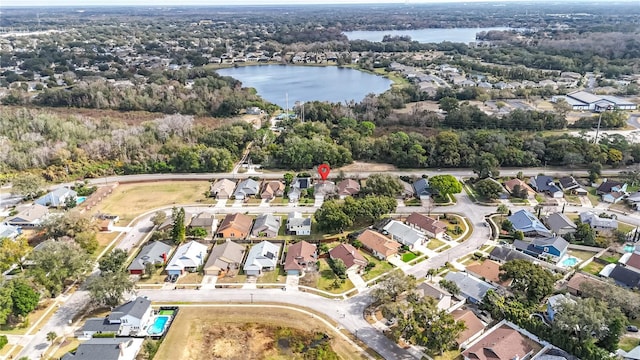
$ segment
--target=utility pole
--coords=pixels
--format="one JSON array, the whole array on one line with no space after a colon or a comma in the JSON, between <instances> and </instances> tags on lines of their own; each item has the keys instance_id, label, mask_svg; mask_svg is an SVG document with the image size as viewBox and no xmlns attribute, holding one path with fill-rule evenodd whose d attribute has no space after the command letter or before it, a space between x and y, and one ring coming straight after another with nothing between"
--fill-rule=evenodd
<instances>
[{"instance_id":1,"label":"utility pole","mask_svg":"<svg viewBox=\"0 0 640 360\"><path fill-rule=\"evenodd\" d=\"M599 117L598 123L594 140L594 144L597 144L600 128L601 124L602 112L600 112Z\"/></svg>"}]
</instances>

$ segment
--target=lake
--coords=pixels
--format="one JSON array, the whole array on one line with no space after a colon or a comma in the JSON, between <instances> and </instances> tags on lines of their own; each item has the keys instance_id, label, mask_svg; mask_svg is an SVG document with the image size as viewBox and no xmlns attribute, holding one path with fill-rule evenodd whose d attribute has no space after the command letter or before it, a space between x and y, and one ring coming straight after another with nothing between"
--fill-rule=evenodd
<instances>
[{"instance_id":1,"label":"lake","mask_svg":"<svg viewBox=\"0 0 640 360\"><path fill-rule=\"evenodd\" d=\"M393 30L371 31L357 31L343 32L351 40L366 40L374 42L379 42L383 40L384 35L401 36L410 36L412 40L422 43L438 43L446 41L464 43L468 43L476 41L476 34L483 31L499 30L502 31L512 29L507 27L491 27L487 28L452 28L448 29L436 28L409 30Z\"/></svg>"},{"instance_id":2,"label":"lake","mask_svg":"<svg viewBox=\"0 0 640 360\"><path fill-rule=\"evenodd\" d=\"M293 107L296 101L308 102L316 100L320 101L341 102L354 100L359 103L368 93L381 94L390 88L392 81L387 78L348 68L342 68L335 66L306 66L284 65L255 65L221 69L216 71L223 76L230 76L241 81L245 87L254 87L260 96L270 102L286 108L287 104L286 98L288 93L288 100L289 108Z\"/></svg>"}]
</instances>

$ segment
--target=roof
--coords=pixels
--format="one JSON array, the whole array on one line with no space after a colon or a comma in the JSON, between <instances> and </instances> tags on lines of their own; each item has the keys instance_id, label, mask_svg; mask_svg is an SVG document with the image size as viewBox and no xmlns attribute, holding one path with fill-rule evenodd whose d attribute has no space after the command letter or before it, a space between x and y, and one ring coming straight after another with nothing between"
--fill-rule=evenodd
<instances>
[{"instance_id":1,"label":"roof","mask_svg":"<svg viewBox=\"0 0 640 360\"><path fill-rule=\"evenodd\" d=\"M618 228L618 223L616 219L602 218L596 214L592 212L584 212L580 214L580 220L581 222L590 224L592 228L593 227L605 228L616 229Z\"/></svg>"},{"instance_id":2,"label":"roof","mask_svg":"<svg viewBox=\"0 0 640 360\"><path fill-rule=\"evenodd\" d=\"M466 358L480 360L512 360L518 358L522 359L528 354L535 351L541 347L538 343L505 324L487 333L478 341L472 346L462 353Z\"/></svg>"},{"instance_id":3,"label":"roof","mask_svg":"<svg viewBox=\"0 0 640 360\"><path fill-rule=\"evenodd\" d=\"M19 227L14 226L0 223L0 239L3 238L13 238L17 237L20 233L20 231Z\"/></svg>"},{"instance_id":4,"label":"roof","mask_svg":"<svg viewBox=\"0 0 640 360\"><path fill-rule=\"evenodd\" d=\"M542 175L538 175L531 178L530 182L535 189L540 192L547 192L554 193L562 190L557 186L553 180L553 177Z\"/></svg>"},{"instance_id":5,"label":"roof","mask_svg":"<svg viewBox=\"0 0 640 360\"><path fill-rule=\"evenodd\" d=\"M613 187L622 187L624 184L620 182L608 180L600 184L597 189L598 192L607 193L612 192Z\"/></svg>"},{"instance_id":6,"label":"roof","mask_svg":"<svg viewBox=\"0 0 640 360\"><path fill-rule=\"evenodd\" d=\"M446 231L446 224L430 217L414 212L409 215L406 220L407 224L413 225L430 233L437 234Z\"/></svg>"},{"instance_id":7,"label":"roof","mask_svg":"<svg viewBox=\"0 0 640 360\"><path fill-rule=\"evenodd\" d=\"M424 296L431 297L440 300L442 297L451 296L451 294L436 284L432 284L427 282L422 282L417 286L417 290Z\"/></svg>"},{"instance_id":8,"label":"roof","mask_svg":"<svg viewBox=\"0 0 640 360\"><path fill-rule=\"evenodd\" d=\"M552 296L547 299L547 303L555 310L557 310L563 303L567 302L571 303L575 303L575 300L572 299L568 296L564 294L557 294Z\"/></svg>"},{"instance_id":9,"label":"roof","mask_svg":"<svg viewBox=\"0 0 640 360\"><path fill-rule=\"evenodd\" d=\"M158 241L154 241L149 243L143 247L139 253L126 270L145 270L145 264L148 263L164 262L166 260L163 256L168 256L172 249L172 247L162 242Z\"/></svg>"},{"instance_id":10,"label":"roof","mask_svg":"<svg viewBox=\"0 0 640 360\"><path fill-rule=\"evenodd\" d=\"M471 297L477 300L481 300L489 289L497 289L490 284L466 273L460 272L450 272L445 275L445 279L456 283L460 289L460 293L467 297Z\"/></svg>"},{"instance_id":11,"label":"roof","mask_svg":"<svg viewBox=\"0 0 640 360\"><path fill-rule=\"evenodd\" d=\"M531 244L537 247L553 247L562 252L568 248L569 243L565 239L560 236L553 236L555 237L543 238L536 238L531 241Z\"/></svg>"},{"instance_id":12,"label":"roof","mask_svg":"<svg viewBox=\"0 0 640 360\"><path fill-rule=\"evenodd\" d=\"M35 200L35 203L40 205L47 206L54 206L56 207L62 205L61 200L64 201L68 197L74 198L77 197L77 192L66 187L60 187Z\"/></svg>"},{"instance_id":13,"label":"roof","mask_svg":"<svg viewBox=\"0 0 640 360\"><path fill-rule=\"evenodd\" d=\"M201 213L196 216L197 217L192 218L190 224L189 222L189 227L196 227L211 228L213 225L215 221L213 214L205 213Z\"/></svg>"},{"instance_id":14,"label":"roof","mask_svg":"<svg viewBox=\"0 0 640 360\"><path fill-rule=\"evenodd\" d=\"M221 270L225 270L229 264L241 264L247 247L228 240L223 243L214 246L204 267L204 269L211 270L216 267Z\"/></svg>"},{"instance_id":15,"label":"roof","mask_svg":"<svg viewBox=\"0 0 640 360\"><path fill-rule=\"evenodd\" d=\"M413 183L413 187L415 192L417 196L426 195L428 196L432 194L432 190L429 186L428 180L424 178L420 178Z\"/></svg>"},{"instance_id":16,"label":"roof","mask_svg":"<svg viewBox=\"0 0 640 360\"><path fill-rule=\"evenodd\" d=\"M244 233L249 233L253 222L253 219L249 216L239 213L234 214L227 214L218 228L218 232L221 232L229 228L233 228L238 230Z\"/></svg>"},{"instance_id":17,"label":"roof","mask_svg":"<svg viewBox=\"0 0 640 360\"><path fill-rule=\"evenodd\" d=\"M237 187L234 193L235 196L239 196L254 195L258 193L259 191L259 182L250 178L249 178L240 182Z\"/></svg>"},{"instance_id":18,"label":"roof","mask_svg":"<svg viewBox=\"0 0 640 360\"><path fill-rule=\"evenodd\" d=\"M287 227L289 228L294 227L298 227L307 226L311 227L311 218L309 217L303 217L301 213L299 212L291 212L288 216L287 223Z\"/></svg>"},{"instance_id":19,"label":"roof","mask_svg":"<svg viewBox=\"0 0 640 360\"><path fill-rule=\"evenodd\" d=\"M348 269L355 265L365 266L368 261L360 254L356 248L349 244L341 244L336 247L330 250L329 253L331 259L341 259L345 264L347 269Z\"/></svg>"},{"instance_id":20,"label":"roof","mask_svg":"<svg viewBox=\"0 0 640 360\"><path fill-rule=\"evenodd\" d=\"M310 262L315 261L315 256L317 247L313 244L311 244L305 241L301 241L290 246L287 251L284 268L285 271L292 270L300 270L305 267L299 263L306 263Z\"/></svg>"},{"instance_id":21,"label":"roof","mask_svg":"<svg viewBox=\"0 0 640 360\"><path fill-rule=\"evenodd\" d=\"M594 103L601 100L601 97L587 92L585 91L578 91L571 93L567 94L568 97L581 101L581 102L589 104L590 103Z\"/></svg>"},{"instance_id":22,"label":"roof","mask_svg":"<svg viewBox=\"0 0 640 360\"><path fill-rule=\"evenodd\" d=\"M328 181L320 181L322 182L317 182L314 186L314 196L323 196L328 195L335 194L338 190L334 182Z\"/></svg>"},{"instance_id":23,"label":"roof","mask_svg":"<svg viewBox=\"0 0 640 360\"><path fill-rule=\"evenodd\" d=\"M292 181L291 188L295 188L304 189L309 188L311 185L311 179L307 177L303 177L305 178L296 178Z\"/></svg>"},{"instance_id":24,"label":"roof","mask_svg":"<svg viewBox=\"0 0 640 360\"><path fill-rule=\"evenodd\" d=\"M359 235L357 239L363 244L363 246L385 256L389 256L395 254L402 245L397 242L390 239L379 233L372 230L367 229Z\"/></svg>"},{"instance_id":25,"label":"roof","mask_svg":"<svg viewBox=\"0 0 640 360\"><path fill-rule=\"evenodd\" d=\"M221 179L212 184L210 191L212 194L216 194L219 192L223 192L230 195L233 193L235 186L235 182L228 179Z\"/></svg>"},{"instance_id":26,"label":"roof","mask_svg":"<svg viewBox=\"0 0 640 360\"><path fill-rule=\"evenodd\" d=\"M627 359L640 360L640 345L630 351L626 353L623 357L625 359Z\"/></svg>"},{"instance_id":27,"label":"roof","mask_svg":"<svg viewBox=\"0 0 640 360\"><path fill-rule=\"evenodd\" d=\"M344 179L337 184L338 192L341 195L354 195L360 192L360 184L356 181L352 179Z\"/></svg>"},{"instance_id":28,"label":"roof","mask_svg":"<svg viewBox=\"0 0 640 360\"><path fill-rule=\"evenodd\" d=\"M546 216L544 220L548 227L555 233L559 233L561 229L571 228L572 229L576 229L577 225L562 213L553 213Z\"/></svg>"},{"instance_id":29,"label":"roof","mask_svg":"<svg viewBox=\"0 0 640 360\"><path fill-rule=\"evenodd\" d=\"M92 338L79 345L75 353L68 353L61 358L63 360L94 360L98 359L103 360L119 360L123 358L120 355L122 350L120 346L122 346L126 349L132 349L127 352L131 357L133 353L137 353L141 347L143 339L123 338Z\"/></svg>"},{"instance_id":30,"label":"roof","mask_svg":"<svg viewBox=\"0 0 640 360\"><path fill-rule=\"evenodd\" d=\"M467 266L466 270L471 273L485 279L487 281L495 283L502 283L502 282L499 276L500 274L500 268L501 264L491 260L486 259L482 263L478 263Z\"/></svg>"},{"instance_id":31,"label":"roof","mask_svg":"<svg viewBox=\"0 0 640 360\"><path fill-rule=\"evenodd\" d=\"M512 223L515 230L520 230L524 232L524 233L535 232L541 235L552 236L551 232L532 214L529 211L522 209L508 217L508 220Z\"/></svg>"},{"instance_id":32,"label":"roof","mask_svg":"<svg viewBox=\"0 0 640 360\"><path fill-rule=\"evenodd\" d=\"M627 287L632 288L636 288L640 287L640 273L634 271L626 268L623 266L618 264L614 268L610 273L609 277L613 279L617 282Z\"/></svg>"},{"instance_id":33,"label":"roof","mask_svg":"<svg viewBox=\"0 0 640 360\"><path fill-rule=\"evenodd\" d=\"M424 234L398 221L392 220L384 228L384 230L391 234L394 240L399 240L404 243L412 245L418 243L424 239Z\"/></svg>"},{"instance_id":34,"label":"roof","mask_svg":"<svg viewBox=\"0 0 640 360\"><path fill-rule=\"evenodd\" d=\"M248 254L243 268L245 271L250 270L261 270L266 267L275 267L277 263L280 246L267 241L262 241L251 248Z\"/></svg>"},{"instance_id":35,"label":"roof","mask_svg":"<svg viewBox=\"0 0 640 360\"><path fill-rule=\"evenodd\" d=\"M515 178L504 182L504 185L508 192L512 192L516 185L520 185L521 189L524 188L529 193L535 193L535 191L527 184L523 181L517 178Z\"/></svg>"},{"instance_id":36,"label":"roof","mask_svg":"<svg viewBox=\"0 0 640 360\"><path fill-rule=\"evenodd\" d=\"M629 195L626 200L629 202L640 202L640 191L634 193Z\"/></svg>"},{"instance_id":37,"label":"roof","mask_svg":"<svg viewBox=\"0 0 640 360\"><path fill-rule=\"evenodd\" d=\"M465 324L465 328L458 336L456 340L459 345L463 343L481 331L484 330L485 326L479 318L470 310L461 310L459 309L452 312L451 313L455 321L461 321Z\"/></svg>"},{"instance_id":38,"label":"roof","mask_svg":"<svg viewBox=\"0 0 640 360\"><path fill-rule=\"evenodd\" d=\"M284 191L285 187L284 183L274 180L273 181L269 181L265 183L262 193L265 194L274 194L280 191Z\"/></svg>"},{"instance_id":39,"label":"roof","mask_svg":"<svg viewBox=\"0 0 640 360\"><path fill-rule=\"evenodd\" d=\"M254 223L252 231L254 232L257 230L263 230L267 229L272 231L277 234L279 230L280 226L280 218L276 217L272 214L268 213L269 214L264 214L257 217Z\"/></svg>"},{"instance_id":40,"label":"roof","mask_svg":"<svg viewBox=\"0 0 640 360\"><path fill-rule=\"evenodd\" d=\"M579 273L575 273L567 283L567 288L572 289L579 291L581 291L581 286L583 283L594 282L599 282L601 281L591 276L578 272Z\"/></svg>"},{"instance_id":41,"label":"roof","mask_svg":"<svg viewBox=\"0 0 640 360\"><path fill-rule=\"evenodd\" d=\"M493 258L498 259L504 262L519 259L530 261L530 262L537 261L537 259L521 252L508 247L502 246L496 246L490 253L490 257Z\"/></svg>"},{"instance_id":42,"label":"roof","mask_svg":"<svg viewBox=\"0 0 640 360\"><path fill-rule=\"evenodd\" d=\"M207 251L207 246L194 241L190 241L179 246L166 267L166 270L183 270L187 267L197 267L203 264Z\"/></svg>"},{"instance_id":43,"label":"roof","mask_svg":"<svg viewBox=\"0 0 640 360\"><path fill-rule=\"evenodd\" d=\"M601 95L600 97L606 101L610 102L618 106L623 105L637 105L631 101L619 97L608 95Z\"/></svg>"},{"instance_id":44,"label":"roof","mask_svg":"<svg viewBox=\"0 0 640 360\"><path fill-rule=\"evenodd\" d=\"M151 301L144 297L137 297L137 298L124 304L114 308L107 318L107 319L112 320L118 320L124 316L130 316L134 318L141 319L151 306Z\"/></svg>"},{"instance_id":45,"label":"roof","mask_svg":"<svg viewBox=\"0 0 640 360\"><path fill-rule=\"evenodd\" d=\"M48 208L45 206L37 204L33 204L22 208L19 211L16 215L5 220L6 223L20 222L21 223L31 223L35 222L39 220L49 212Z\"/></svg>"},{"instance_id":46,"label":"roof","mask_svg":"<svg viewBox=\"0 0 640 360\"><path fill-rule=\"evenodd\" d=\"M626 263L627 268L628 267L632 267L636 269L640 269L640 254L634 252L629 258Z\"/></svg>"},{"instance_id":47,"label":"roof","mask_svg":"<svg viewBox=\"0 0 640 360\"><path fill-rule=\"evenodd\" d=\"M86 320L81 330L81 331L94 332L117 332L119 329L121 324L117 323L110 323L107 318L91 318Z\"/></svg>"}]
</instances>

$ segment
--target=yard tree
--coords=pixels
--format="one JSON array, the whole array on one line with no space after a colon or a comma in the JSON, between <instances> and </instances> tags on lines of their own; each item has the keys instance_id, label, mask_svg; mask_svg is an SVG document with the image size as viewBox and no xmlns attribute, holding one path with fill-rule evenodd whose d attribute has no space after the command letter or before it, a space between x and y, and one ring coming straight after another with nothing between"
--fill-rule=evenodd
<instances>
[{"instance_id":1,"label":"yard tree","mask_svg":"<svg viewBox=\"0 0 640 360\"><path fill-rule=\"evenodd\" d=\"M352 220L343 210L343 206L334 200L330 200L324 202L320 208L315 212L314 217L318 225L319 229L329 232L340 232L353 224Z\"/></svg>"},{"instance_id":2,"label":"yard tree","mask_svg":"<svg viewBox=\"0 0 640 360\"><path fill-rule=\"evenodd\" d=\"M0 325L6 324L9 318L13 311L13 301L11 295L12 287L8 285L4 277L0 283L0 300Z\"/></svg>"},{"instance_id":3,"label":"yard tree","mask_svg":"<svg viewBox=\"0 0 640 360\"><path fill-rule=\"evenodd\" d=\"M180 209L174 207L172 211L173 223L173 227L171 233L171 237L174 242L179 244L183 242L186 238L185 217L185 212L184 208L178 208Z\"/></svg>"},{"instance_id":4,"label":"yard tree","mask_svg":"<svg viewBox=\"0 0 640 360\"><path fill-rule=\"evenodd\" d=\"M155 212L151 219L151 220L155 227L156 226L160 226L166 220L167 216L165 211L159 211Z\"/></svg>"},{"instance_id":5,"label":"yard tree","mask_svg":"<svg viewBox=\"0 0 640 360\"><path fill-rule=\"evenodd\" d=\"M483 152L480 156L475 156L472 164L472 168L473 172L477 174L479 178L483 179L490 177L494 178L499 176L499 169L500 163L494 154L487 152Z\"/></svg>"},{"instance_id":6,"label":"yard tree","mask_svg":"<svg viewBox=\"0 0 640 360\"><path fill-rule=\"evenodd\" d=\"M30 259L33 264L28 270L27 274L32 277L34 282L40 285L52 295L56 295L61 292L66 281L73 281L80 280L85 272L91 269L92 261L88 253L75 243L71 242L62 242L47 240L38 250L31 253Z\"/></svg>"},{"instance_id":7,"label":"yard tree","mask_svg":"<svg viewBox=\"0 0 640 360\"><path fill-rule=\"evenodd\" d=\"M455 98L451 97L444 97L439 100L439 105L440 109L446 112L449 112L458 109L459 105L459 101Z\"/></svg>"},{"instance_id":8,"label":"yard tree","mask_svg":"<svg viewBox=\"0 0 640 360\"><path fill-rule=\"evenodd\" d=\"M22 270L23 261L24 257L31 252L32 248L29 245L26 238L21 236L13 240L8 238L0 238L0 273L9 269L12 265L17 264Z\"/></svg>"},{"instance_id":9,"label":"yard tree","mask_svg":"<svg viewBox=\"0 0 640 360\"><path fill-rule=\"evenodd\" d=\"M345 277L347 268L343 260L338 258L339 259L329 259L329 263L333 271L339 278L343 278Z\"/></svg>"},{"instance_id":10,"label":"yard tree","mask_svg":"<svg viewBox=\"0 0 640 360\"><path fill-rule=\"evenodd\" d=\"M455 296L459 294L460 290L458 286L455 282L445 279L441 279L439 283L439 285L450 293Z\"/></svg>"},{"instance_id":11,"label":"yard tree","mask_svg":"<svg viewBox=\"0 0 640 360\"><path fill-rule=\"evenodd\" d=\"M103 257L99 261L99 268L102 273L112 273L117 272L123 270L125 264L127 259L128 255L126 251L122 249L115 249L110 253Z\"/></svg>"},{"instance_id":12,"label":"yard tree","mask_svg":"<svg viewBox=\"0 0 640 360\"><path fill-rule=\"evenodd\" d=\"M564 117L565 116L572 110L572 106L564 99L559 99L553 103L553 107L554 111L558 113Z\"/></svg>"},{"instance_id":13,"label":"yard tree","mask_svg":"<svg viewBox=\"0 0 640 360\"><path fill-rule=\"evenodd\" d=\"M499 204L497 208L497 212L501 214L506 214L510 211L509 210L508 206L504 204Z\"/></svg>"},{"instance_id":14,"label":"yard tree","mask_svg":"<svg viewBox=\"0 0 640 360\"><path fill-rule=\"evenodd\" d=\"M292 182L294 178L294 174L289 172L288 172L283 175L284 182L285 180L285 185L287 186L291 185Z\"/></svg>"},{"instance_id":15,"label":"yard tree","mask_svg":"<svg viewBox=\"0 0 640 360\"><path fill-rule=\"evenodd\" d=\"M443 196L460 193L462 190L462 185L454 176L450 175L437 175L429 178L429 185L433 188L437 190L441 196Z\"/></svg>"},{"instance_id":16,"label":"yard tree","mask_svg":"<svg viewBox=\"0 0 640 360\"><path fill-rule=\"evenodd\" d=\"M489 200L493 200L498 199L504 190L501 185L490 179L482 179L475 184L475 189L478 194L483 197Z\"/></svg>"},{"instance_id":17,"label":"yard tree","mask_svg":"<svg viewBox=\"0 0 640 360\"><path fill-rule=\"evenodd\" d=\"M66 236L75 239L80 233L95 233L97 230L97 223L90 215L81 213L80 211L72 210L67 212L55 214L48 216L43 225L45 231L45 235L49 238L58 239Z\"/></svg>"},{"instance_id":18,"label":"yard tree","mask_svg":"<svg viewBox=\"0 0 640 360\"><path fill-rule=\"evenodd\" d=\"M57 333L53 331L49 331L51 332L48 332L46 337L48 341L50 341L53 345L53 343L58 337Z\"/></svg>"},{"instance_id":19,"label":"yard tree","mask_svg":"<svg viewBox=\"0 0 640 360\"><path fill-rule=\"evenodd\" d=\"M85 231L75 234L74 240L78 245L88 253L92 254L98 249L99 245L96 232L92 231Z\"/></svg>"},{"instance_id":20,"label":"yard tree","mask_svg":"<svg viewBox=\"0 0 640 360\"><path fill-rule=\"evenodd\" d=\"M591 162L588 167L589 181L592 183L599 179L601 175L602 171L602 164L599 162Z\"/></svg>"},{"instance_id":21,"label":"yard tree","mask_svg":"<svg viewBox=\"0 0 640 360\"><path fill-rule=\"evenodd\" d=\"M154 263L150 262L146 262L148 263L145 263L145 268L144 277L149 278L154 274L156 269Z\"/></svg>"},{"instance_id":22,"label":"yard tree","mask_svg":"<svg viewBox=\"0 0 640 360\"><path fill-rule=\"evenodd\" d=\"M504 219L501 224L501 229L504 231L509 232L513 231L513 225L511 221L507 219Z\"/></svg>"},{"instance_id":23,"label":"yard tree","mask_svg":"<svg viewBox=\"0 0 640 360\"><path fill-rule=\"evenodd\" d=\"M401 271L393 271L386 277L372 290L371 295L374 300L374 303L379 304L384 304L397 301L398 297L402 294L415 291L417 284L416 278L410 275L406 275Z\"/></svg>"},{"instance_id":24,"label":"yard tree","mask_svg":"<svg viewBox=\"0 0 640 360\"><path fill-rule=\"evenodd\" d=\"M135 286L134 282L130 280L129 275L123 271L116 271L118 272L106 273L92 277L88 280L87 289L93 302L98 305L101 305L113 307L118 305L123 301L126 294L133 292Z\"/></svg>"},{"instance_id":25,"label":"yard tree","mask_svg":"<svg viewBox=\"0 0 640 360\"><path fill-rule=\"evenodd\" d=\"M503 280L512 279L511 289L523 303L539 303L545 297L549 295L553 292L554 286L556 279L552 273L539 265L530 262L526 260L517 259L507 262L500 267L501 272L500 277Z\"/></svg>"},{"instance_id":26,"label":"yard tree","mask_svg":"<svg viewBox=\"0 0 640 360\"><path fill-rule=\"evenodd\" d=\"M627 317L631 318L640 313L640 294L620 287L611 283L596 281L586 281L580 284L580 290L583 297L592 297L608 303L610 308L619 308L624 312Z\"/></svg>"},{"instance_id":27,"label":"yard tree","mask_svg":"<svg viewBox=\"0 0 640 360\"><path fill-rule=\"evenodd\" d=\"M593 298L583 299L579 298L571 302L563 302L554 317L554 321L552 325L556 330L565 332L570 334L583 342L593 338L597 340L602 340L607 337L618 338L620 337L622 329L615 326L618 321L623 319L623 315L618 308L610 308L607 303ZM611 330L610 325L614 325ZM607 341L612 342L611 338Z\"/></svg>"},{"instance_id":28,"label":"yard tree","mask_svg":"<svg viewBox=\"0 0 640 360\"><path fill-rule=\"evenodd\" d=\"M403 187L398 178L394 176L386 174L372 174L367 180L365 189L366 193L383 196L395 197L399 195L403 191Z\"/></svg>"},{"instance_id":29,"label":"yard tree","mask_svg":"<svg viewBox=\"0 0 640 360\"><path fill-rule=\"evenodd\" d=\"M574 233L574 237L577 241L581 242L585 245L590 246L595 245L596 236L594 231L588 223L584 223L577 224L576 232Z\"/></svg>"},{"instance_id":30,"label":"yard tree","mask_svg":"<svg viewBox=\"0 0 640 360\"><path fill-rule=\"evenodd\" d=\"M13 304L13 314L23 317L32 312L37 306L40 299L40 295L23 279L18 278L13 280L11 286L11 297Z\"/></svg>"},{"instance_id":31,"label":"yard tree","mask_svg":"<svg viewBox=\"0 0 640 360\"><path fill-rule=\"evenodd\" d=\"M34 174L26 173L15 177L12 182L12 186L11 190L13 194L21 195L29 200L34 199L44 189L45 185L44 179L40 176Z\"/></svg>"},{"instance_id":32,"label":"yard tree","mask_svg":"<svg viewBox=\"0 0 640 360\"><path fill-rule=\"evenodd\" d=\"M207 235L207 230L202 227L193 227L195 228L190 228L188 232L190 237L192 237L202 239L206 237Z\"/></svg>"}]
</instances>

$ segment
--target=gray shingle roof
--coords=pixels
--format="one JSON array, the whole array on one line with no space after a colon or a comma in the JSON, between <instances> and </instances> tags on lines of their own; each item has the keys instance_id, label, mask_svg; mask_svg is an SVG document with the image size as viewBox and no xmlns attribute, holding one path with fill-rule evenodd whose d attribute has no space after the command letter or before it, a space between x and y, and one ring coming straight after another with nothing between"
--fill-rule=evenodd
<instances>
[{"instance_id":1,"label":"gray shingle roof","mask_svg":"<svg viewBox=\"0 0 640 360\"><path fill-rule=\"evenodd\" d=\"M460 290L460 293L466 297L471 297L478 300L482 299L488 290L496 288L488 283L474 277L466 273L460 272L450 272L445 275L445 279L451 281L455 282Z\"/></svg>"},{"instance_id":2,"label":"gray shingle roof","mask_svg":"<svg viewBox=\"0 0 640 360\"><path fill-rule=\"evenodd\" d=\"M135 318L141 319L145 313L151 305L151 301L143 297L139 297L134 300L128 302L113 309L111 313L108 317L109 320L118 320L122 317L126 315L131 316Z\"/></svg>"},{"instance_id":3,"label":"gray shingle roof","mask_svg":"<svg viewBox=\"0 0 640 360\"><path fill-rule=\"evenodd\" d=\"M576 229L577 227L573 221L572 221L562 213L553 213L546 217L545 221L549 228L555 233L559 233L561 229L569 228Z\"/></svg>"},{"instance_id":4,"label":"gray shingle roof","mask_svg":"<svg viewBox=\"0 0 640 360\"><path fill-rule=\"evenodd\" d=\"M121 343L125 343L125 347L133 340L130 338L93 338L81 344L80 344L74 354L69 353L62 357L62 360L120 360L120 349L119 347Z\"/></svg>"},{"instance_id":5,"label":"gray shingle roof","mask_svg":"<svg viewBox=\"0 0 640 360\"><path fill-rule=\"evenodd\" d=\"M551 232L531 213L523 209L518 211L512 215L507 218L512 223L515 230L519 230L524 232L525 234L534 232L542 236L552 236Z\"/></svg>"},{"instance_id":6,"label":"gray shingle roof","mask_svg":"<svg viewBox=\"0 0 640 360\"><path fill-rule=\"evenodd\" d=\"M150 262L153 263L164 262L163 253L168 257L170 253L172 248L170 246L159 241L154 241L144 246L140 252L132 262L127 270L145 270L145 264Z\"/></svg>"},{"instance_id":7,"label":"gray shingle roof","mask_svg":"<svg viewBox=\"0 0 640 360\"><path fill-rule=\"evenodd\" d=\"M114 324L110 323L106 318L91 318L86 320L84 326L82 327L82 331L105 332L117 332L119 329L121 324L118 323Z\"/></svg>"}]
</instances>

